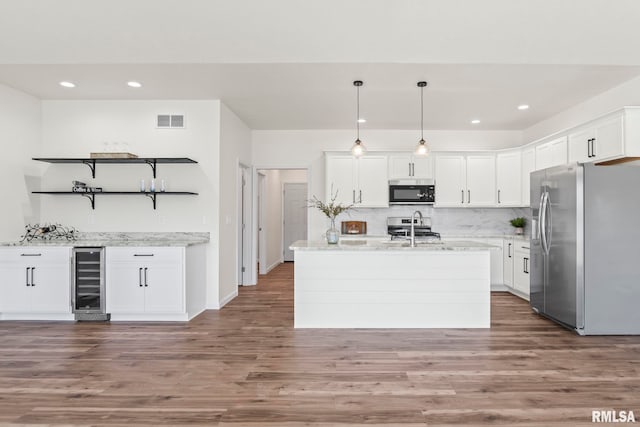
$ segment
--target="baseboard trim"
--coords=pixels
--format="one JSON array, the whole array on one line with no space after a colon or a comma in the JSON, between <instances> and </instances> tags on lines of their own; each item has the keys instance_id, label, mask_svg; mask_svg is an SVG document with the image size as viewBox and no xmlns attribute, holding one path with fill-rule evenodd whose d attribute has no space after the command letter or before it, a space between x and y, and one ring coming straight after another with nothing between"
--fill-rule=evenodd
<instances>
[{"instance_id":1,"label":"baseboard trim","mask_svg":"<svg viewBox=\"0 0 640 427\"><path fill-rule=\"evenodd\" d=\"M493 292L509 292L510 288L503 284L491 284L491 286L490 290Z\"/></svg>"},{"instance_id":2,"label":"baseboard trim","mask_svg":"<svg viewBox=\"0 0 640 427\"><path fill-rule=\"evenodd\" d=\"M223 308L223 307L236 297L238 296L238 291L237 287L234 291L219 301L218 308L219 309Z\"/></svg>"},{"instance_id":3,"label":"baseboard trim","mask_svg":"<svg viewBox=\"0 0 640 427\"><path fill-rule=\"evenodd\" d=\"M266 273L264 274L267 274L273 269L284 262L284 260L285 259L281 258L274 263L266 268Z\"/></svg>"}]
</instances>

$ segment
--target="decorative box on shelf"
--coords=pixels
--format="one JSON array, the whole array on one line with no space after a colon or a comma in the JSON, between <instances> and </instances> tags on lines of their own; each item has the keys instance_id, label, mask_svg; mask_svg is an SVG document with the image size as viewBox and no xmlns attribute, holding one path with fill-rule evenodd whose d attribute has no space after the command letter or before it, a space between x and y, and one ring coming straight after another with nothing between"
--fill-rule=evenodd
<instances>
[{"instance_id":1,"label":"decorative box on shelf","mask_svg":"<svg viewBox=\"0 0 640 427\"><path fill-rule=\"evenodd\" d=\"M138 156L134 154L126 152L90 152L90 158L95 159L103 159L107 158L116 159L129 159L138 158Z\"/></svg>"}]
</instances>

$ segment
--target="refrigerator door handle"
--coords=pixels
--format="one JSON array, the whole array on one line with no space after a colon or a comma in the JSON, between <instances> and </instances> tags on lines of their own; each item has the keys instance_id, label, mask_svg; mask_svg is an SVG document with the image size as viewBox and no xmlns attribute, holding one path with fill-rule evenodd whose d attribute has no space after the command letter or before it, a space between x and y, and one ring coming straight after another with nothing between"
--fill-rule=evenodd
<instances>
[{"instance_id":1,"label":"refrigerator door handle","mask_svg":"<svg viewBox=\"0 0 640 427\"><path fill-rule=\"evenodd\" d=\"M535 236L536 240L541 240L542 232L543 209L544 195L544 191L540 196L538 214L536 222Z\"/></svg>"},{"instance_id":2,"label":"refrigerator door handle","mask_svg":"<svg viewBox=\"0 0 640 427\"><path fill-rule=\"evenodd\" d=\"M549 253L547 241L546 236L546 225L547 215L546 217L547 209L547 192L545 191L541 197L540 220L540 235L541 243L544 253L547 254Z\"/></svg>"},{"instance_id":3,"label":"refrigerator door handle","mask_svg":"<svg viewBox=\"0 0 640 427\"><path fill-rule=\"evenodd\" d=\"M546 232L545 240L545 244L547 247L547 254L549 253L550 247L552 241L553 221L552 215L551 204L548 191L547 191L545 202L545 222L549 221L545 225L545 234Z\"/></svg>"}]
</instances>

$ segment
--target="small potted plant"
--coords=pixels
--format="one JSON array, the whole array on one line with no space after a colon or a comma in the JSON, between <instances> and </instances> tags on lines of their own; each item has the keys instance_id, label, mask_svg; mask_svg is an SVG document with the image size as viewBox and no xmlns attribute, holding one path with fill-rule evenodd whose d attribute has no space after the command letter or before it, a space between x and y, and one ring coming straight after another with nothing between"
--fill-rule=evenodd
<instances>
[{"instance_id":1,"label":"small potted plant","mask_svg":"<svg viewBox=\"0 0 640 427\"><path fill-rule=\"evenodd\" d=\"M336 203L338 193L333 194L332 190L332 196L330 201L327 204L320 200L315 195L309 202L309 207L313 207L316 208L326 215L331 220L331 228L327 230L326 234L327 242L330 244L337 244L339 240L339 232L336 228L335 224L335 220L338 215L351 209L354 205L344 205L340 203Z\"/></svg>"},{"instance_id":2,"label":"small potted plant","mask_svg":"<svg viewBox=\"0 0 640 427\"><path fill-rule=\"evenodd\" d=\"M515 227L515 233L518 235L523 235L524 233L524 228L526 225L526 218L522 217L517 217L512 219L511 218L510 222L513 227Z\"/></svg>"}]
</instances>

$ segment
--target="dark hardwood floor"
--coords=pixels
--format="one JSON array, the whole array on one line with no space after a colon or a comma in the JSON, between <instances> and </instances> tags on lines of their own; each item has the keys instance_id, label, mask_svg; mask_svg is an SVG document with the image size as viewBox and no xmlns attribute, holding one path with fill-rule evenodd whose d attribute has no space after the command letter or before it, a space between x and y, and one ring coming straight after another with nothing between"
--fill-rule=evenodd
<instances>
[{"instance_id":1,"label":"dark hardwood floor","mask_svg":"<svg viewBox=\"0 0 640 427\"><path fill-rule=\"evenodd\" d=\"M527 302L505 293L493 293L491 330L293 330L293 264L284 264L260 280L258 287L240 288L240 295L221 311L207 311L189 323L86 323L0 322L0 425L127 425L276 426L393 425L422 426L452 425L559 426L591 425L592 409L632 410L640 419L640 337L581 337L531 313Z\"/></svg>"}]
</instances>

